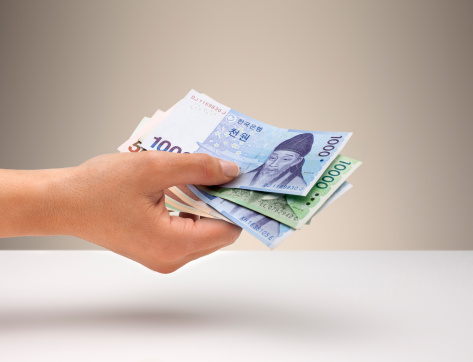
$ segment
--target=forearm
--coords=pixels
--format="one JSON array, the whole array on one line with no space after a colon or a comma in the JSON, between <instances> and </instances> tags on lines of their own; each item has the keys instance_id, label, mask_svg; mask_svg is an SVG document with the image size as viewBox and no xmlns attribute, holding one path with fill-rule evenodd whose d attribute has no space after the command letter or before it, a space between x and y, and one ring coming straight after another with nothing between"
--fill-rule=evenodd
<instances>
[{"instance_id":1,"label":"forearm","mask_svg":"<svg viewBox=\"0 0 473 362\"><path fill-rule=\"evenodd\" d=\"M68 173L67 169L33 170L6 170L0 169L0 237L8 237L32 235L50 235L63 234L67 216L67 198L64 193L65 192L64 183Z\"/></svg>"}]
</instances>

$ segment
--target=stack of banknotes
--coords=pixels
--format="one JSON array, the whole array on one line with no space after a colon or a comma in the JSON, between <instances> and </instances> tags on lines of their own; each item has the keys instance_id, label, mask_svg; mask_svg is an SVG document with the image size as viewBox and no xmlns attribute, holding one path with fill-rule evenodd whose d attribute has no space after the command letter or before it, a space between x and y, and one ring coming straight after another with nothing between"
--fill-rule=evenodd
<instances>
[{"instance_id":1,"label":"stack of banknotes","mask_svg":"<svg viewBox=\"0 0 473 362\"><path fill-rule=\"evenodd\" d=\"M150 118L143 118L129 139L117 149L121 152L140 152L148 150L181 153L205 153L218 158L235 162L240 166L240 175L227 184L208 187L197 185L178 185L165 191L166 207L170 210L189 213L204 217L221 219L238 225L260 240L272 250L295 231L310 223L314 216L346 192L353 186L345 180L361 165L360 161L339 154L351 136L352 132L327 132L284 129L258 121L236 111L195 90L191 90L186 96L166 112L159 110Z\"/></svg>"}]
</instances>

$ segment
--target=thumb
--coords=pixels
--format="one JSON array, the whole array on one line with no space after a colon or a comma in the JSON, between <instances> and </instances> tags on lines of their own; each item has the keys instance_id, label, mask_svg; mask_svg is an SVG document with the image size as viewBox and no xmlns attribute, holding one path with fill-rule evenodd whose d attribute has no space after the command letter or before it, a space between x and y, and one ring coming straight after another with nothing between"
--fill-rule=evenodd
<instances>
[{"instance_id":1,"label":"thumb","mask_svg":"<svg viewBox=\"0 0 473 362\"><path fill-rule=\"evenodd\" d=\"M178 185L186 184L209 185L217 185L229 182L239 174L239 168L236 163L219 159L205 154L195 153L197 154L180 154L158 151L147 151L147 153L154 153L156 164L161 175L160 183L163 188L167 188Z\"/></svg>"}]
</instances>

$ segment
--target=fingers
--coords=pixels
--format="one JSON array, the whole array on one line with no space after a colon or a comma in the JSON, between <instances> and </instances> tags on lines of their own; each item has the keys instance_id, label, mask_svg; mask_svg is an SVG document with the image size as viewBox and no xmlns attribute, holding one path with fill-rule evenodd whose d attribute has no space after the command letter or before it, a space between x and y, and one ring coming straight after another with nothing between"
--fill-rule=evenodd
<instances>
[{"instance_id":1,"label":"fingers","mask_svg":"<svg viewBox=\"0 0 473 362\"><path fill-rule=\"evenodd\" d=\"M238 238L241 233L242 229L236 225L222 220L214 219L208 219L204 218L199 220L195 224L196 230L191 241L196 251L204 250L212 247L221 245L225 246L230 245Z\"/></svg>"},{"instance_id":2,"label":"fingers","mask_svg":"<svg viewBox=\"0 0 473 362\"><path fill-rule=\"evenodd\" d=\"M218 159L205 154L178 154L156 151L148 151L147 154L152 158L151 162L157 174L166 174L159 180L161 188L168 188L172 186L186 184L209 185L217 185L229 182L238 175L239 171L238 165L232 162Z\"/></svg>"},{"instance_id":3,"label":"fingers","mask_svg":"<svg viewBox=\"0 0 473 362\"><path fill-rule=\"evenodd\" d=\"M194 221L187 218L171 217L168 226L166 234L171 236L172 241L167 247L177 259L189 254L216 247L221 247L232 244L238 237L241 232L241 228L233 224L221 220L204 218Z\"/></svg>"},{"instance_id":4,"label":"fingers","mask_svg":"<svg viewBox=\"0 0 473 362\"><path fill-rule=\"evenodd\" d=\"M195 259L211 253L234 242L241 233L241 228L221 220L211 219L200 219L194 222L191 218L174 216L169 219L169 223L161 235L166 241L165 243L161 242L158 247L153 247L151 252L146 253L146 266L155 271L162 273L171 273L187 263Z\"/></svg>"}]
</instances>

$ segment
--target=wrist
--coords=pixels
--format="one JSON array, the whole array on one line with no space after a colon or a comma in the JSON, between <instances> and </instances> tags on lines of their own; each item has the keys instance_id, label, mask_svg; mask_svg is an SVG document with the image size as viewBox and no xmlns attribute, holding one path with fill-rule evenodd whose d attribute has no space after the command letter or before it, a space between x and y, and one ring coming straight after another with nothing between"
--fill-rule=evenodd
<instances>
[{"instance_id":1,"label":"wrist","mask_svg":"<svg viewBox=\"0 0 473 362\"><path fill-rule=\"evenodd\" d=\"M2 207L0 225L0 237L6 237L36 235L59 235L70 234L66 225L73 219L68 209L70 206L66 192L67 181L71 169L63 169L35 170L0 170L0 200Z\"/></svg>"}]
</instances>

